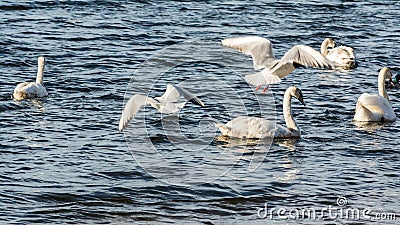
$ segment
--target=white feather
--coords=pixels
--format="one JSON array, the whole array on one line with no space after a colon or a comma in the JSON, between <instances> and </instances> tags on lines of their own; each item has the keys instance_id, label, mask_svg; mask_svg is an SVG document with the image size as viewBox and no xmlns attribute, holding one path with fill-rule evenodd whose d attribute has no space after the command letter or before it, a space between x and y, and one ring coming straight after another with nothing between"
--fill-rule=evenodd
<instances>
[{"instance_id":1,"label":"white feather","mask_svg":"<svg viewBox=\"0 0 400 225\"><path fill-rule=\"evenodd\" d=\"M187 100L192 102L204 108L204 103L194 95L185 89L181 87L168 84L165 93L161 96L154 99L144 95L136 94L131 97L126 104L122 113L119 124L119 130L122 131L133 117L134 117L141 107L142 106L149 104L160 112L162 113L169 114L177 113L181 108L183 108L186 102L177 103L176 101L182 96Z\"/></svg>"},{"instance_id":2,"label":"white feather","mask_svg":"<svg viewBox=\"0 0 400 225\"><path fill-rule=\"evenodd\" d=\"M44 97L48 95L47 91L43 85L43 77L45 60L43 56L39 56L41 57L38 57L38 69L37 73L36 82L27 82L21 83L17 85L13 92L13 98L17 100L20 100L30 98L40 98Z\"/></svg>"},{"instance_id":3,"label":"white feather","mask_svg":"<svg viewBox=\"0 0 400 225\"><path fill-rule=\"evenodd\" d=\"M374 95L363 93L358 99L357 103L354 117L353 121L364 122L391 122L396 120L396 116L394 111L389 101L385 87L385 78L391 79L391 74L390 69L385 67L380 70L378 77L378 85L379 95L375 94Z\"/></svg>"},{"instance_id":4,"label":"white feather","mask_svg":"<svg viewBox=\"0 0 400 225\"><path fill-rule=\"evenodd\" d=\"M280 81L280 79L288 75L298 66L308 66L316 68L334 68L334 64L327 59L318 52L310 47L302 45L297 45L291 48L282 58L278 60L274 58L274 55L271 42L267 39L256 36L248 36L244 37L230 38L222 40L222 45L228 47L239 50L245 54L252 56L254 67L254 69L264 69L261 73L265 76L275 76L278 78L266 77L264 84L272 84ZM260 84L262 80L256 77L248 77L247 79L251 85Z\"/></svg>"}]
</instances>

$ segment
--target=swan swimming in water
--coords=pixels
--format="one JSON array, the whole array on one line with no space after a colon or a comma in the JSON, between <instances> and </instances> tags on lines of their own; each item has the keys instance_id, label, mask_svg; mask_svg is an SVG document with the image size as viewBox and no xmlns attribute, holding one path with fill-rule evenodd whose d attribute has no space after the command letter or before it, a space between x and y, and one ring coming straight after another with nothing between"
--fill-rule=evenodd
<instances>
[{"instance_id":1,"label":"swan swimming in water","mask_svg":"<svg viewBox=\"0 0 400 225\"><path fill-rule=\"evenodd\" d=\"M230 38L222 40L222 45L228 47L239 50L240 51L247 55L251 55L253 60L253 65L255 70L263 69L262 71L254 74L245 76L245 80L252 85L257 86L257 90L263 85L267 85L263 92L267 92L268 85L280 82L282 78L290 74L295 68L309 66L316 68L325 68L332 69L335 67L333 63L325 58L322 54L310 47L303 45L296 45L286 52L284 56L280 59L275 59L271 42L267 39L257 36L246 36L244 37Z\"/></svg>"},{"instance_id":2,"label":"swan swimming in water","mask_svg":"<svg viewBox=\"0 0 400 225\"><path fill-rule=\"evenodd\" d=\"M378 91L379 95L375 94L373 95L365 93L361 95L358 99L356 106L355 115L353 120L360 122L391 122L396 120L396 116L389 101L388 95L385 86L385 79L391 79L392 75L389 68L384 67L380 71L378 77Z\"/></svg>"},{"instance_id":3,"label":"swan swimming in water","mask_svg":"<svg viewBox=\"0 0 400 225\"><path fill-rule=\"evenodd\" d=\"M336 67L339 67L343 69L352 69L356 67L357 67L356 59L355 56L353 48L345 46L340 46L336 47L336 42L331 38L327 38L322 42L321 47L321 54L334 63ZM328 48L332 48L333 49L328 49Z\"/></svg>"},{"instance_id":4,"label":"swan swimming in water","mask_svg":"<svg viewBox=\"0 0 400 225\"><path fill-rule=\"evenodd\" d=\"M38 69L37 73L36 82L26 82L18 84L14 90L13 95L14 99L19 100L25 99L28 98L39 98L47 96L48 94L44 86L43 85L43 74L44 70L45 60L43 56L39 56L41 57L38 57Z\"/></svg>"},{"instance_id":5,"label":"swan swimming in water","mask_svg":"<svg viewBox=\"0 0 400 225\"><path fill-rule=\"evenodd\" d=\"M302 92L299 88L292 86L287 89L284 95L283 104L283 110L284 118L286 123L286 127L265 119L256 117L241 116L236 118L225 124L218 124L214 125L222 132L222 135L237 138L254 138L258 139L267 138L296 138L300 137L301 133L299 128L293 118L291 108L291 97L297 98L303 105L305 105Z\"/></svg>"},{"instance_id":6,"label":"swan swimming in water","mask_svg":"<svg viewBox=\"0 0 400 225\"><path fill-rule=\"evenodd\" d=\"M202 101L194 95L185 89L181 87L168 84L165 92L162 96L153 98L146 96L138 94L133 95L128 101L125 106L120 119L119 126L119 131L122 131L139 110L141 106L149 104L153 107L157 109L159 112L169 114L177 113L181 108L183 108L186 103L187 102L177 103L176 102L181 95L187 100L204 108L204 105Z\"/></svg>"}]
</instances>

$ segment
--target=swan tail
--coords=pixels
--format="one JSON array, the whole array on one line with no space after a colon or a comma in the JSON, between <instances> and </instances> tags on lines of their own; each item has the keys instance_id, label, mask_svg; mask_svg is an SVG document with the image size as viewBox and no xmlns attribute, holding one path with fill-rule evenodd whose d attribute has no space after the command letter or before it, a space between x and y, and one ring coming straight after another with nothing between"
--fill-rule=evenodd
<instances>
[{"instance_id":1,"label":"swan tail","mask_svg":"<svg viewBox=\"0 0 400 225\"><path fill-rule=\"evenodd\" d=\"M231 128L226 126L225 124L215 124L215 128L216 127L220 130L223 135L230 136L229 134L231 133Z\"/></svg>"}]
</instances>

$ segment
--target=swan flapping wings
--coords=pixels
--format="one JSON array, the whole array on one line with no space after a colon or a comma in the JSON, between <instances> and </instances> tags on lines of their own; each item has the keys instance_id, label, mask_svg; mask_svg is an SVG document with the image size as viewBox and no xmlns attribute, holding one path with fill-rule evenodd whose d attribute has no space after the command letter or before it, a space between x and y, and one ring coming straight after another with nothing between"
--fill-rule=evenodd
<instances>
[{"instance_id":1,"label":"swan flapping wings","mask_svg":"<svg viewBox=\"0 0 400 225\"><path fill-rule=\"evenodd\" d=\"M246 81L251 84L257 86L267 84L271 84L280 82L280 79L290 74L296 67L307 66L317 68L323 68L334 69L334 63L325 58L321 53L308 46L302 45L296 45L293 47L279 60L275 59L271 42L267 39L257 36L247 36L245 37L230 38L222 40L222 45L228 47L239 50L240 51L247 55L251 55L253 60L254 70L263 69L262 71L245 77Z\"/></svg>"},{"instance_id":2,"label":"swan flapping wings","mask_svg":"<svg viewBox=\"0 0 400 225\"><path fill-rule=\"evenodd\" d=\"M146 96L138 94L133 95L128 101L125 106L120 119L119 126L119 131L122 131L133 117L134 117L141 107L145 105L150 105L155 108L160 112L170 114L176 113L184 106L186 102L180 103L175 102L182 96L187 100L204 108L204 103L192 93L181 87L168 84L165 92L162 96L153 98Z\"/></svg>"}]
</instances>

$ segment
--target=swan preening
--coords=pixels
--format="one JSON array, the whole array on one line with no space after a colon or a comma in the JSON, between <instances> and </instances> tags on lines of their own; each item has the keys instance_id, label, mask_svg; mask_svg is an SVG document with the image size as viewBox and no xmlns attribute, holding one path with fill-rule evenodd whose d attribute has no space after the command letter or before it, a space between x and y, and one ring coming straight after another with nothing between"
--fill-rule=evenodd
<instances>
[{"instance_id":1,"label":"swan preening","mask_svg":"<svg viewBox=\"0 0 400 225\"><path fill-rule=\"evenodd\" d=\"M133 95L128 101L125 106L120 119L119 126L119 131L122 131L139 110L141 106L149 104L153 107L157 109L159 112L169 114L177 113L181 108L183 108L186 102L177 103L177 101L181 95L187 100L204 108L203 102L193 94L181 87L168 84L165 92L162 96L153 98L146 96L138 94Z\"/></svg>"},{"instance_id":2,"label":"swan preening","mask_svg":"<svg viewBox=\"0 0 400 225\"><path fill-rule=\"evenodd\" d=\"M331 38L327 38L322 42L321 47L321 54L331 61L334 62L335 66L338 67L345 69L351 69L356 67L357 65L355 56L353 48L345 46L340 46L336 47L336 42Z\"/></svg>"},{"instance_id":3,"label":"swan preening","mask_svg":"<svg viewBox=\"0 0 400 225\"><path fill-rule=\"evenodd\" d=\"M318 68L325 68L332 69L335 67L333 62L328 60L319 52L310 47L303 45L296 45L286 52L284 56L280 59L275 59L271 42L267 39L257 36L246 36L244 37L230 38L222 40L222 45L228 47L239 50L245 54L252 56L254 68L256 70L263 69L262 71L251 75L247 75L245 79L249 84L258 86L257 90L262 85L267 85L280 82L282 78L290 74L296 67L307 66Z\"/></svg>"},{"instance_id":4,"label":"swan preening","mask_svg":"<svg viewBox=\"0 0 400 225\"><path fill-rule=\"evenodd\" d=\"M305 105L302 92L299 88L291 86L287 89L284 95L283 106L283 110L284 118L286 123L286 127L265 119L256 117L241 116L236 118L225 124L216 124L215 126L221 131L223 135L232 137L237 138L255 138L259 139L266 138L299 138L301 133L299 128L294 120L292 115L291 104L291 97L297 98L303 105Z\"/></svg>"},{"instance_id":5,"label":"swan preening","mask_svg":"<svg viewBox=\"0 0 400 225\"><path fill-rule=\"evenodd\" d=\"M47 96L48 94L44 86L43 85L43 74L44 70L45 60L43 56L39 56L41 57L38 57L38 69L37 73L36 82L26 82L18 84L14 90L13 95L14 99L19 100L25 99L28 98L39 98Z\"/></svg>"},{"instance_id":6,"label":"swan preening","mask_svg":"<svg viewBox=\"0 0 400 225\"><path fill-rule=\"evenodd\" d=\"M385 80L390 79L391 81L392 75L389 68L384 67L380 71L378 77L378 95L376 94L373 95L365 93L361 95L358 99L355 112L354 121L363 122L390 122L396 120L396 116L389 101L389 98L385 86Z\"/></svg>"}]
</instances>

